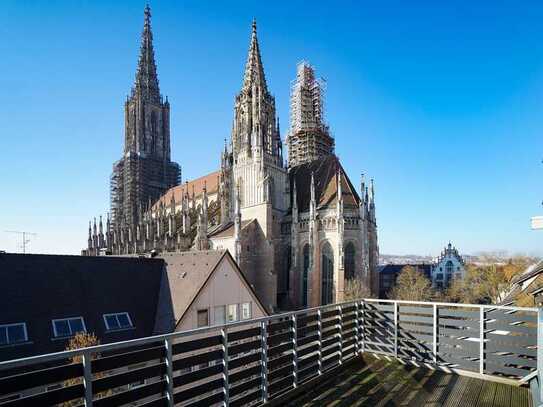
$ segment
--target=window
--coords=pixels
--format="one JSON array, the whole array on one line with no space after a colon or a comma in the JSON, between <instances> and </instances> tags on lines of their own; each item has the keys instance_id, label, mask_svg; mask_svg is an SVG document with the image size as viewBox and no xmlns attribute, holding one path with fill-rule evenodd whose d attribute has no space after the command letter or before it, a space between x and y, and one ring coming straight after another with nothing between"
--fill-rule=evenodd
<instances>
[{"instance_id":1,"label":"window","mask_svg":"<svg viewBox=\"0 0 543 407\"><path fill-rule=\"evenodd\" d=\"M446 266L446 273L450 275L451 274L452 274L454 266L453 265L452 261L448 260L450 261L447 261L445 268Z\"/></svg>"},{"instance_id":2,"label":"window","mask_svg":"<svg viewBox=\"0 0 543 407\"><path fill-rule=\"evenodd\" d=\"M353 243L349 242L345 248L344 257L344 275L346 280L349 280L355 278L355 263L356 251Z\"/></svg>"},{"instance_id":3,"label":"window","mask_svg":"<svg viewBox=\"0 0 543 407\"><path fill-rule=\"evenodd\" d=\"M12 344L23 343L28 341L27 332L25 323L17 323L13 324L0 325L0 346Z\"/></svg>"},{"instance_id":4,"label":"window","mask_svg":"<svg viewBox=\"0 0 543 407\"><path fill-rule=\"evenodd\" d=\"M225 312L225 307L224 305L222 306L216 306L214 309L214 324L223 324L226 322L225 318L226 310Z\"/></svg>"},{"instance_id":5,"label":"window","mask_svg":"<svg viewBox=\"0 0 543 407\"><path fill-rule=\"evenodd\" d=\"M69 337L74 335L79 332L86 332L85 324L82 317L73 317L75 318L57 319L53 320L53 328L55 337Z\"/></svg>"},{"instance_id":6,"label":"window","mask_svg":"<svg viewBox=\"0 0 543 407\"><path fill-rule=\"evenodd\" d=\"M439 273L437 274L436 275L436 280L442 280L443 278L443 274Z\"/></svg>"},{"instance_id":7,"label":"window","mask_svg":"<svg viewBox=\"0 0 543 407\"><path fill-rule=\"evenodd\" d=\"M238 320L239 319L238 314L238 304L230 304L229 306L228 304L227 322L234 322Z\"/></svg>"},{"instance_id":8,"label":"window","mask_svg":"<svg viewBox=\"0 0 543 407\"><path fill-rule=\"evenodd\" d=\"M207 309L197 310L197 327L204 327L209 325L209 318L208 311Z\"/></svg>"},{"instance_id":9,"label":"window","mask_svg":"<svg viewBox=\"0 0 543 407\"><path fill-rule=\"evenodd\" d=\"M334 288L333 283L333 275L334 269L333 264L333 253L330 245L327 241L322 248L321 263L322 280L321 282L322 286L321 291L321 304L324 305L329 304L333 302L333 292Z\"/></svg>"},{"instance_id":10,"label":"window","mask_svg":"<svg viewBox=\"0 0 543 407\"><path fill-rule=\"evenodd\" d=\"M242 319L246 320L251 318L251 303L249 302L245 303L242 303L241 306L241 313Z\"/></svg>"},{"instance_id":11,"label":"window","mask_svg":"<svg viewBox=\"0 0 543 407\"><path fill-rule=\"evenodd\" d=\"M103 317L105 324L107 330L116 330L129 328L133 327L131 320L127 312L121 312L123 313L104 314Z\"/></svg>"}]
</instances>

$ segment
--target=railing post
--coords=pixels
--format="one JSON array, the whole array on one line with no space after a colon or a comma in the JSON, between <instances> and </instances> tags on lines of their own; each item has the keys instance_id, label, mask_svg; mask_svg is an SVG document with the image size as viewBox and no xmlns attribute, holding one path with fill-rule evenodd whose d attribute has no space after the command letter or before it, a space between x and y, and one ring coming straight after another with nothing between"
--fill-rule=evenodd
<instances>
[{"instance_id":1,"label":"railing post","mask_svg":"<svg viewBox=\"0 0 543 407\"><path fill-rule=\"evenodd\" d=\"M223 353L223 362L222 360L223 368L223 378L224 388L223 386L224 394L224 406L227 407L229 406L229 382L228 359L229 359L228 352L228 335L226 327L221 330L222 341Z\"/></svg>"},{"instance_id":2,"label":"railing post","mask_svg":"<svg viewBox=\"0 0 543 407\"><path fill-rule=\"evenodd\" d=\"M479 368L479 373L482 374L484 373L484 344L485 332L484 334L485 326L485 315L484 306L480 306L480 311L479 315L480 323L479 327L480 331L479 338L480 343L479 350L480 355Z\"/></svg>"},{"instance_id":3,"label":"railing post","mask_svg":"<svg viewBox=\"0 0 543 407\"><path fill-rule=\"evenodd\" d=\"M363 299L360 304L361 308L360 312L362 321L362 326L359 325L360 332L361 336L360 350L362 353L365 352L365 335L364 337L365 331L365 316L366 318L365 311L365 302Z\"/></svg>"},{"instance_id":4,"label":"railing post","mask_svg":"<svg viewBox=\"0 0 543 407\"><path fill-rule=\"evenodd\" d=\"M433 346L432 350L433 358L433 363L437 365L437 361L438 339L438 308L437 304L433 304Z\"/></svg>"},{"instance_id":5,"label":"railing post","mask_svg":"<svg viewBox=\"0 0 543 407\"><path fill-rule=\"evenodd\" d=\"M317 322L318 332L318 339L319 343L318 350L318 375L322 375L322 322L321 309L319 308L317 312L317 316L318 318Z\"/></svg>"},{"instance_id":6,"label":"railing post","mask_svg":"<svg viewBox=\"0 0 543 407\"><path fill-rule=\"evenodd\" d=\"M398 355L398 304L395 300L394 305L394 354L397 359Z\"/></svg>"},{"instance_id":7,"label":"railing post","mask_svg":"<svg viewBox=\"0 0 543 407\"><path fill-rule=\"evenodd\" d=\"M292 332L293 354L293 370L294 388L296 388L298 384L298 364L297 341L297 315L293 314L291 318L292 318Z\"/></svg>"},{"instance_id":8,"label":"railing post","mask_svg":"<svg viewBox=\"0 0 543 407\"><path fill-rule=\"evenodd\" d=\"M84 352L82 355L83 370L84 376L84 388L85 392L84 403L85 407L92 407L93 403L92 379L91 360L91 354L88 352Z\"/></svg>"},{"instance_id":9,"label":"railing post","mask_svg":"<svg viewBox=\"0 0 543 407\"><path fill-rule=\"evenodd\" d=\"M263 403L266 403L268 399L267 386L267 343L266 339L267 335L266 323L265 321L261 323L261 346L262 350L261 355L261 366L262 370L261 374L262 382L262 399Z\"/></svg>"},{"instance_id":10,"label":"railing post","mask_svg":"<svg viewBox=\"0 0 543 407\"><path fill-rule=\"evenodd\" d=\"M174 396L173 387L173 368L172 347L172 343L170 338L165 338L164 343L166 354L166 376L165 376L167 387L166 393L168 406L174 406L173 394Z\"/></svg>"},{"instance_id":11,"label":"railing post","mask_svg":"<svg viewBox=\"0 0 543 407\"><path fill-rule=\"evenodd\" d=\"M539 396L540 400L543 400L543 308L539 307L537 313L537 366L538 376L539 390L540 394Z\"/></svg>"},{"instance_id":12,"label":"railing post","mask_svg":"<svg viewBox=\"0 0 543 407\"><path fill-rule=\"evenodd\" d=\"M359 327L359 303L355 301L355 355L358 355L360 351L359 342L359 336L360 332Z\"/></svg>"},{"instance_id":13,"label":"railing post","mask_svg":"<svg viewBox=\"0 0 543 407\"><path fill-rule=\"evenodd\" d=\"M343 351L343 324L342 313L342 309L341 305L338 306L339 318L339 365L343 364L342 363Z\"/></svg>"}]
</instances>

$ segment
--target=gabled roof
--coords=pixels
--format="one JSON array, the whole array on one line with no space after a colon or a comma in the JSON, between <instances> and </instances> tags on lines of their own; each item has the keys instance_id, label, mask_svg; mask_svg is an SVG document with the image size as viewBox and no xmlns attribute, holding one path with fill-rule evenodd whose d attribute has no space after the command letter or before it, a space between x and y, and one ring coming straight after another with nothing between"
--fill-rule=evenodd
<instances>
[{"instance_id":1,"label":"gabled roof","mask_svg":"<svg viewBox=\"0 0 543 407\"><path fill-rule=\"evenodd\" d=\"M170 205L172 194L173 194L176 204L180 203L185 192L188 191L189 197L192 198L193 191L196 199L203 195L203 189L205 184L207 190L207 194L214 194L218 192L219 184L219 170L211 173L171 188L162 195L153 206L153 210L157 210L161 202L166 206Z\"/></svg>"},{"instance_id":2,"label":"gabled roof","mask_svg":"<svg viewBox=\"0 0 543 407\"><path fill-rule=\"evenodd\" d=\"M229 261L253 296L257 304L266 312L265 306L263 306L243 274L227 250L209 250L205 251L193 251L177 253L165 253L161 257L166 263L167 272L162 283L160 299L158 306L157 317L156 333L171 332L180 322L187 311L203 289L217 268L221 261ZM169 310L173 310L172 316Z\"/></svg>"},{"instance_id":3,"label":"gabled roof","mask_svg":"<svg viewBox=\"0 0 543 407\"><path fill-rule=\"evenodd\" d=\"M329 156L294 167L289 171L290 185L290 190L293 191L294 181L296 185L297 203L299 212L305 212L309 210L311 181L311 175L313 174L315 185L315 196L317 203L317 209L333 208L337 206L338 196L337 194L338 190L337 175L340 171L341 177L342 196L344 201L344 207L356 207L360 204L360 199L358 194L340 163L338 158L334 155Z\"/></svg>"},{"instance_id":4,"label":"gabled roof","mask_svg":"<svg viewBox=\"0 0 543 407\"><path fill-rule=\"evenodd\" d=\"M52 320L71 317L83 317L88 332L95 333L102 343L132 339L152 335L155 323L155 314L164 262L160 259L99 256L95 257L55 255L44 255L0 254L0 324L25 322L27 327L29 343L0 349L0 360L22 357L65 350L67 340L52 340L53 335ZM128 312L135 329L115 332L106 332L103 313Z\"/></svg>"}]
</instances>

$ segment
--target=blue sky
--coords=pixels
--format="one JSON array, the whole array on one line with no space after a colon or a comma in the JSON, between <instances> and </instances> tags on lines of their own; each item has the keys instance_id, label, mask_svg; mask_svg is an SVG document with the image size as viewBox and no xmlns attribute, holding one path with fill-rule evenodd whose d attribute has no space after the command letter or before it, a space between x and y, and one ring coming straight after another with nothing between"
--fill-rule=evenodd
<instances>
[{"instance_id":1,"label":"blue sky","mask_svg":"<svg viewBox=\"0 0 543 407\"><path fill-rule=\"evenodd\" d=\"M543 233L529 230L529 217L541 213L543 164L543 2L531 1L431 1L333 2L276 2L254 2L151 1L155 47L161 90L171 101L172 156L182 167L184 180L218 169L219 154L233 118L233 98L240 88L253 17L257 18L262 56L270 90L275 96L283 137L287 133L289 88L298 60L307 59L327 81L327 119L334 134L338 153L354 184L358 186L361 171L375 178L381 253L435 255L450 239L463 253L492 250L543 254ZM144 1L27 1L3 0L0 23L0 250L19 251L17 237L3 230L24 230L39 233L31 245L32 252L77 253L85 244L88 219L108 210L110 165L120 157L123 138L123 102L133 82L143 19Z\"/></svg>"}]
</instances>

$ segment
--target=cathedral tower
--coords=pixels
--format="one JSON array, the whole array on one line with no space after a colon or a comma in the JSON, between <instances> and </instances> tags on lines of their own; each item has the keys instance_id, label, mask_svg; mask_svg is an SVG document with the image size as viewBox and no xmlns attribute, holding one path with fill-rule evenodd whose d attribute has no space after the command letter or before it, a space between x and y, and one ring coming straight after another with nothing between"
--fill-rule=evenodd
<instances>
[{"instance_id":1,"label":"cathedral tower","mask_svg":"<svg viewBox=\"0 0 543 407\"><path fill-rule=\"evenodd\" d=\"M111 179L111 208L114 224L124 224L135 227L139 220L138 206L145 206L149 200L154 201L171 187L180 183L180 166L170 160L170 106L168 100L164 101L160 92L154 53L150 7L146 6L144 13L144 24L141 40L140 52L134 85L125 103L125 138L123 158L114 164Z\"/></svg>"},{"instance_id":2,"label":"cathedral tower","mask_svg":"<svg viewBox=\"0 0 543 407\"><path fill-rule=\"evenodd\" d=\"M300 62L297 67L297 76L291 88L290 127L287 139L289 167L294 167L301 164L334 154L334 140L330 135L328 126L324 122L324 96L325 84L324 80L315 78L314 68L306 62Z\"/></svg>"},{"instance_id":3,"label":"cathedral tower","mask_svg":"<svg viewBox=\"0 0 543 407\"><path fill-rule=\"evenodd\" d=\"M253 20L251 38L242 87L235 99L234 114L231 143L232 147L233 183L239 188L242 214L244 210L263 204L280 211L285 211L287 203L285 197L285 192L287 176L283 161L282 146L276 115L275 100L268 90L261 58L257 34L256 22ZM230 202L230 207L234 208L234 202ZM232 200L235 194L230 194Z\"/></svg>"}]
</instances>

